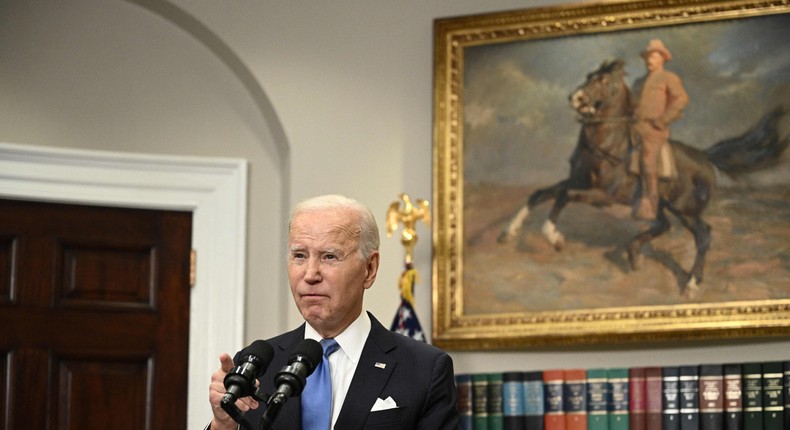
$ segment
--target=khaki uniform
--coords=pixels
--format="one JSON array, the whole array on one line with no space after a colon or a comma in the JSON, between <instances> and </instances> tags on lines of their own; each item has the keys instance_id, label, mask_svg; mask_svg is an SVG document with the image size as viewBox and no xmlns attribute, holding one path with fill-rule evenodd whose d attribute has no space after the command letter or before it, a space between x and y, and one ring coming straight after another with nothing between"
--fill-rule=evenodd
<instances>
[{"instance_id":1,"label":"khaki uniform","mask_svg":"<svg viewBox=\"0 0 790 430\"><path fill-rule=\"evenodd\" d=\"M674 73L661 69L649 73L645 80L639 93L635 115L636 120L635 129L642 139L641 163L640 168L642 180L642 193L635 211L635 216L640 219L654 219L658 206L658 158L662 147L669 139L669 124L679 118L689 99L679 77Z\"/></svg>"}]
</instances>

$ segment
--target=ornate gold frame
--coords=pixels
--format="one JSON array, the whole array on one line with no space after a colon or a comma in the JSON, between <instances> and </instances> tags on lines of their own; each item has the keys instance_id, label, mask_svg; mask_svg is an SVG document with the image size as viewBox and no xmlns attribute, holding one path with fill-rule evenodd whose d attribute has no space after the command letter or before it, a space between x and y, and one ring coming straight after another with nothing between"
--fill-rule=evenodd
<instances>
[{"instance_id":1,"label":"ornate gold frame","mask_svg":"<svg viewBox=\"0 0 790 430\"><path fill-rule=\"evenodd\" d=\"M642 307L590 309L581 310L469 315L465 313L463 288L464 256L463 86L464 48L470 46L649 27L757 16L790 12L790 2L774 0L760 1L734 1L661 0L654 1L551 7L435 20L434 29L434 59L433 198L434 210L433 247L433 343L446 349L508 349L552 345L578 345L780 336L790 335L790 299Z\"/></svg>"}]
</instances>

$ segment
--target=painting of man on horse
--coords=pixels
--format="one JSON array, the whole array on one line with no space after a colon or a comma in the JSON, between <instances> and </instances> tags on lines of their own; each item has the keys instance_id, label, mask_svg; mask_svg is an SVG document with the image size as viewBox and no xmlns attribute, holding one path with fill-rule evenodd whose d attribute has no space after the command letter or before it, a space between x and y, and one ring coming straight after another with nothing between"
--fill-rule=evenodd
<instances>
[{"instance_id":1,"label":"painting of man on horse","mask_svg":"<svg viewBox=\"0 0 790 430\"><path fill-rule=\"evenodd\" d=\"M759 168L782 155L790 142L790 137L780 138L776 130L778 122L785 114L785 109L780 107L772 111L754 128L728 145L726 151L715 145L707 151L701 151L680 142L671 142L678 172L676 177L658 185L657 158L661 145L671 143L662 140L668 133L665 126L659 133L638 131L640 127L653 127L650 122L636 115L630 92L624 81L623 60L602 63L601 67L589 75L587 81L570 96L571 103L580 116L583 125L576 151L571 160L570 178L536 191L529 196L525 205L511 220L499 237L499 242L505 242L517 234L530 209L548 200L554 200L554 205L544 228L547 239L558 249L562 248L564 239L556 227L560 212L570 200L600 205L637 201L636 217L654 220L649 228L633 237L627 247L631 268L637 270L641 259L640 247L670 230L670 223L666 212L672 213L692 234L696 248L696 257L687 280L685 293L693 294L702 280L706 253L710 245L711 229L702 216L716 189L716 176L714 167L726 173L730 171L741 172ZM634 147L634 129L642 136L641 146L646 146L645 134L659 134L649 170L655 184L644 187L645 179L633 177L628 165L630 157L639 157L641 167L645 169L645 157ZM647 201L648 208L655 204L655 214L646 217L638 212L644 210L646 194L654 193L655 203ZM725 152L740 153L739 158L708 156L707 152L718 154ZM736 163L723 162L724 158Z\"/></svg>"},{"instance_id":2,"label":"painting of man on horse","mask_svg":"<svg viewBox=\"0 0 790 430\"><path fill-rule=\"evenodd\" d=\"M468 312L580 309L604 306L674 304L691 301L790 298L790 262L783 244L790 240L790 203L790 161L786 150L790 140L790 65L760 56L766 75L732 72L743 63L723 63L721 57L742 58L744 48L726 43L739 38L731 28L711 30L710 39L698 44L683 43L698 32L677 30L639 31L636 37L600 37L594 42L572 45L564 41L532 42L529 58L539 58L541 64L515 61L515 45L468 51L466 57L464 115L464 285ZM681 102L655 115L645 115L646 107L639 104L643 90L629 82L629 72L646 63L648 55L634 62L635 54L657 52L665 63L671 56L682 91L673 90L671 97ZM577 57L549 55L557 46L569 47L581 55L610 50L616 54L591 71L560 67L563 61L578 65ZM672 173L655 175L655 187L648 176L658 171L650 162L661 156L660 144L645 158L646 134L639 126L650 126L664 137L658 141L669 149ZM560 92L559 79L574 70L583 83L576 88L566 87L562 106L546 101L546 95ZM765 29L765 40L773 40L772 24L748 27L749 35ZM637 216L643 196L651 203L647 216ZM477 83L485 82L507 83L505 90ZM527 299L518 293L539 286ZM514 87L527 89L520 100Z\"/></svg>"}]
</instances>

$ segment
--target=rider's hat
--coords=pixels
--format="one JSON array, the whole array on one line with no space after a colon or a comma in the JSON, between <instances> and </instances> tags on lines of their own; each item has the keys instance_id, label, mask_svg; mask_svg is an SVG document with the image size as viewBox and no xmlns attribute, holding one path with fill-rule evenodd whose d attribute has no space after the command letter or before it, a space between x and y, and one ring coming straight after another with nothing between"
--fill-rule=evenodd
<instances>
[{"instance_id":1,"label":"rider's hat","mask_svg":"<svg viewBox=\"0 0 790 430\"><path fill-rule=\"evenodd\" d=\"M664 46L663 42L659 39L651 39L646 48L641 54L642 57L645 58L652 52L658 52L664 57L665 61L671 61L672 56L669 50Z\"/></svg>"}]
</instances>

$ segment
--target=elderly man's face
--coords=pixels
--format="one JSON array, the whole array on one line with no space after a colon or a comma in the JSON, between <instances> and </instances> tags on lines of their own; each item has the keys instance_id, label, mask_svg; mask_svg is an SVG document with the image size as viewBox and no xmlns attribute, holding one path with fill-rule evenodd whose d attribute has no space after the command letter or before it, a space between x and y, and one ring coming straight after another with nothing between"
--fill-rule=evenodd
<instances>
[{"instance_id":1,"label":"elderly man's face","mask_svg":"<svg viewBox=\"0 0 790 430\"><path fill-rule=\"evenodd\" d=\"M358 317L362 309L364 291L372 285L378 268L379 255L377 251L365 261L361 260L358 251L360 229L354 213L347 210L322 210L297 214L291 222L289 238L288 272L291 291L296 304L304 318L325 338L333 337L341 332Z\"/></svg>"},{"instance_id":2,"label":"elderly man's face","mask_svg":"<svg viewBox=\"0 0 790 430\"><path fill-rule=\"evenodd\" d=\"M660 52L656 51L651 51L645 58L645 62L646 66L649 71L653 71L658 70L662 68L665 62L665 58Z\"/></svg>"}]
</instances>

